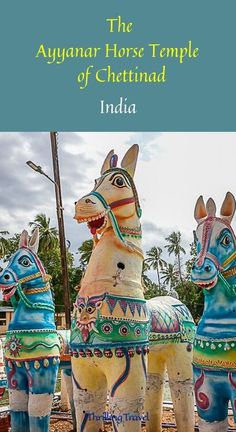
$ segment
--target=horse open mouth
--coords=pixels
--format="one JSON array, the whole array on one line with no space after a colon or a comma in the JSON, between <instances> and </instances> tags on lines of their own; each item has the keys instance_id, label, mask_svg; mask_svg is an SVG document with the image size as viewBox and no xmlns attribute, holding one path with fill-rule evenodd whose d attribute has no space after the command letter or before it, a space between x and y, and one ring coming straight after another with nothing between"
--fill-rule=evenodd
<instances>
[{"instance_id":1,"label":"horse open mouth","mask_svg":"<svg viewBox=\"0 0 236 432\"><path fill-rule=\"evenodd\" d=\"M80 223L87 222L87 225L92 235L95 235L98 230L100 231L105 228L105 227L107 223L107 212L105 209L104 211L96 215L82 218L75 215L75 218L79 224Z\"/></svg>"},{"instance_id":2,"label":"horse open mouth","mask_svg":"<svg viewBox=\"0 0 236 432\"><path fill-rule=\"evenodd\" d=\"M6 286L3 290L3 297L4 301L9 301L9 300L15 293L17 287L14 285L12 285L8 287L6 289Z\"/></svg>"},{"instance_id":3,"label":"horse open mouth","mask_svg":"<svg viewBox=\"0 0 236 432\"><path fill-rule=\"evenodd\" d=\"M87 226L88 224L88 228L89 228L92 235L95 235L97 230L101 230L102 229L106 226L107 220L106 216L104 216L97 218L98 219L88 221Z\"/></svg>"},{"instance_id":4,"label":"horse open mouth","mask_svg":"<svg viewBox=\"0 0 236 432\"><path fill-rule=\"evenodd\" d=\"M95 326L96 319L91 319L90 321L85 324L82 322L78 320L77 321L77 326L79 329L81 333L82 337L85 342L89 339L90 332L93 330L98 333L98 331Z\"/></svg>"},{"instance_id":5,"label":"horse open mouth","mask_svg":"<svg viewBox=\"0 0 236 432\"><path fill-rule=\"evenodd\" d=\"M96 216L90 217L85 220L83 220L87 222L88 229L89 228L92 235L95 235L98 230L100 230L104 229L107 223L107 219L106 212L103 212ZM80 220L79 222L81 222Z\"/></svg>"},{"instance_id":6,"label":"horse open mouth","mask_svg":"<svg viewBox=\"0 0 236 432\"><path fill-rule=\"evenodd\" d=\"M193 282L201 288L204 289L208 289L208 290L212 288L216 285L218 278L216 275L215 278L213 280L206 282L201 280L197 280Z\"/></svg>"}]
</instances>

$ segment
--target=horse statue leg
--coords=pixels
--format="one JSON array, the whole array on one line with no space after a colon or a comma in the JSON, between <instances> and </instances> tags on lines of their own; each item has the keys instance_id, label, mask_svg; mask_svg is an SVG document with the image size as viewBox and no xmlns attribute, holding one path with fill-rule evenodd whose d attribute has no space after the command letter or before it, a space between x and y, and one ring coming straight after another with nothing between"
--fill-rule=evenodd
<instances>
[{"instance_id":1,"label":"horse statue leg","mask_svg":"<svg viewBox=\"0 0 236 432\"><path fill-rule=\"evenodd\" d=\"M192 360L192 354L190 345L182 343L183 344L178 344L172 345L172 355L167 356L167 369L169 380L169 384L172 398L175 417L178 432L189 432L194 430L195 419L193 407L193 383Z\"/></svg>"},{"instance_id":2,"label":"horse statue leg","mask_svg":"<svg viewBox=\"0 0 236 432\"><path fill-rule=\"evenodd\" d=\"M194 428L193 391L192 369L191 358L191 352L186 351L187 344L183 344L162 345L156 346L156 351L151 348L148 360L148 371L147 388L145 404L145 410L148 414L147 428L147 432L161 432L162 428L161 424L162 420L163 391L165 380L165 372L167 370L175 417L178 432L192 432Z\"/></svg>"},{"instance_id":3,"label":"horse statue leg","mask_svg":"<svg viewBox=\"0 0 236 432\"><path fill-rule=\"evenodd\" d=\"M30 432L29 426L28 405L29 396L28 391L28 384L24 374L21 370L22 369L20 361L17 364L13 361L7 360L5 364L8 381L9 404L11 409L11 432Z\"/></svg>"},{"instance_id":4,"label":"horse statue leg","mask_svg":"<svg viewBox=\"0 0 236 432\"><path fill-rule=\"evenodd\" d=\"M60 355L60 364L62 383L63 387L63 379L65 384L65 390L67 394L69 400L72 418L73 426L73 431L76 431L76 422L75 409L73 397L72 373L71 364L71 356L69 352L70 330L58 330L57 332L60 339L61 346ZM63 397L62 393L64 388L61 388L61 397Z\"/></svg>"},{"instance_id":5,"label":"horse statue leg","mask_svg":"<svg viewBox=\"0 0 236 432\"><path fill-rule=\"evenodd\" d=\"M165 381L166 363L165 355L158 351L151 350L148 357L148 371L146 392L145 403L145 413L147 413L148 417L146 425L147 432L162 432L162 414L164 386Z\"/></svg>"},{"instance_id":6,"label":"horse statue leg","mask_svg":"<svg viewBox=\"0 0 236 432\"><path fill-rule=\"evenodd\" d=\"M127 352L124 357L113 359L112 365L112 369L108 370L107 378L108 382L110 407L114 432L137 432L141 431L141 421L143 414L143 410L146 387L146 357L143 353L130 358Z\"/></svg>"},{"instance_id":7,"label":"horse statue leg","mask_svg":"<svg viewBox=\"0 0 236 432\"><path fill-rule=\"evenodd\" d=\"M107 381L103 372L97 367L95 367L91 358L79 358L79 359L72 357L72 371L73 394L76 417L77 430L81 432L98 432L103 430L103 418L107 401Z\"/></svg>"},{"instance_id":8,"label":"horse statue leg","mask_svg":"<svg viewBox=\"0 0 236 432\"><path fill-rule=\"evenodd\" d=\"M59 365L59 360L55 358L46 358L41 360L21 361L7 361L6 365L9 387L9 401L11 409L11 432L47 432L49 428L50 417L53 395L55 389L57 373Z\"/></svg>"},{"instance_id":9,"label":"horse statue leg","mask_svg":"<svg viewBox=\"0 0 236 432\"><path fill-rule=\"evenodd\" d=\"M199 419L199 432L227 432L228 428L228 406L229 398L226 397L225 392L229 383L227 371L208 371L194 366L195 391L195 395ZM232 406L235 410L234 402Z\"/></svg>"},{"instance_id":10,"label":"horse statue leg","mask_svg":"<svg viewBox=\"0 0 236 432\"><path fill-rule=\"evenodd\" d=\"M49 430L50 418L53 396L55 389L57 376L59 365L59 359L53 358L49 358L38 361L31 361L28 363L29 391L28 409L29 415L29 420L30 432L46 432ZM38 370L34 369L38 367Z\"/></svg>"},{"instance_id":11,"label":"horse statue leg","mask_svg":"<svg viewBox=\"0 0 236 432\"><path fill-rule=\"evenodd\" d=\"M69 400L71 412L73 425L73 431L76 431L76 422L75 409L73 395L72 375L72 373L71 368L67 368L69 369L63 369L62 371L63 377L65 382L66 390Z\"/></svg>"}]
</instances>

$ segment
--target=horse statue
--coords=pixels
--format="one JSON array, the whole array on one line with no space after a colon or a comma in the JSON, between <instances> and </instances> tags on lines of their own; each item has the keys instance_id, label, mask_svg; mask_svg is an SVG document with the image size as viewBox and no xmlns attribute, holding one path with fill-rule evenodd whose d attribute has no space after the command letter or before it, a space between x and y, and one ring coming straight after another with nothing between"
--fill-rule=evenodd
<instances>
[{"instance_id":1,"label":"horse statue","mask_svg":"<svg viewBox=\"0 0 236 432\"><path fill-rule=\"evenodd\" d=\"M201 432L225 432L228 428L228 405L230 400L236 422L236 283L236 238L231 223L235 210L235 200L233 195L228 192L221 207L220 217L216 217L216 207L214 202L210 197L205 206L202 196L197 200L195 208L195 218L198 224L197 231L197 247L198 255L192 269L192 281L199 287L203 289L205 301L203 314L198 325L194 345L193 363L194 367L195 389L195 394L199 418L199 428Z\"/></svg>"},{"instance_id":2,"label":"horse statue","mask_svg":"<svg viewBox=\"0 0 236 432\"><path fill-rule=\"evenodd\" d=\"M161 432L161 424L164 377L167 368L178 428L178 432L193 432L194 426L192 369L192 345L195 332L195 325L187 308L179 301L167 296L145 301L141 279L143 259L141 244L142 233L140 223L141 210L138 196L133 179L138 153L138 145L133 145L126 153L121 163L121 168L117 167L117 155L112 151L107 155L101 170L101 176L97 179L93 190L75 203L75 218L79 223L86 222L94 240L94 248L74 306L71 336L72 376L74 400L78 432L101 431L103 422L107 415L112 422L114 432L136 432L141 430L141 420L146 419L147 432ZM111 414L105 413L108 391ZM147 354L149 350L149 340L151 349L149 356L147 369Z\"/></svg>"},{"instance_id":3,"label":"horse statue","mask_svg":"<svg viewBox=\"0 0 236 432\"><path fill-rule=\"evenodd\" d=\"M20 238L19 250L13 255L7 266L0 275L0 287L3 291L3 297L5 301L12 299L15 310L7 332L4 347L5 362L8 384L11 415L11 432L45 432L49 430L50 414L60 360L60 349L61 345L54 321L54 306L49 281L49 277L45 272L44 268L37 255L39 239L39 233L36 228L30 240L27 231L23 231ZM19 300L14 296L17 292Z\"/></svg>"}]
</instances>

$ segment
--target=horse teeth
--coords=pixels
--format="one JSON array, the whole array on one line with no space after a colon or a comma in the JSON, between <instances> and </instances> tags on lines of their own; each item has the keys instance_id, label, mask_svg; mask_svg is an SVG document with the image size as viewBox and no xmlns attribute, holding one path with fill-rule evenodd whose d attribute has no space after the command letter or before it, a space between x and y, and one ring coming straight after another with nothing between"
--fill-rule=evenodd
<instances>
[{"instance_id":1,"label":"horse teeth","mask_svg":"<svg viewBox=\"0 0 236 432\"><path fill-rule=\"evenodd\" d=\"M91 327L93 330L94 331L97 333L99 333L99 332L95 326L95 323L91 323Z\"/></svg>"}]
</instances>

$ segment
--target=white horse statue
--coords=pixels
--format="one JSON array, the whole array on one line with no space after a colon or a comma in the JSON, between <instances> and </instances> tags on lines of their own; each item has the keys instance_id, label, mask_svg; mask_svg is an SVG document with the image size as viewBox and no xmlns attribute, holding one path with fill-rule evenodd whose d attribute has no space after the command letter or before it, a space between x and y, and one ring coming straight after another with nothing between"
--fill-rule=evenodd
<instances>
[{"instance_id":1,"label":"white horse statue","mask_svg":"<svg viewBox=\"0 0 236 432\"><path fill-rule=\"evenodd\" d=\"M102 167L101 176L96 180L93 191L76 202L75 211L75 218L79 223L86 222L94 238L95 246L74 307L71 340L73 389L78 432L101 431L108 392L111 411L111 416L114 432L137 432L141 430L141 420L146 418L147 432L161 432L163 388L167 369L177 425L179 432L193 432L194 426L192 368L192 344L195 331L193 320L186 306L176 299L169 297L154 298L145 302L141 280L143 257L141 246L140 206L138 196L133 179L138 153L138 146L134 145L128 150L121 163L121 168L117 167L117 157L112 150L106 158ZM150 351L147 371L147 355L150 342Z\"/></svg>"}]
</instances>

